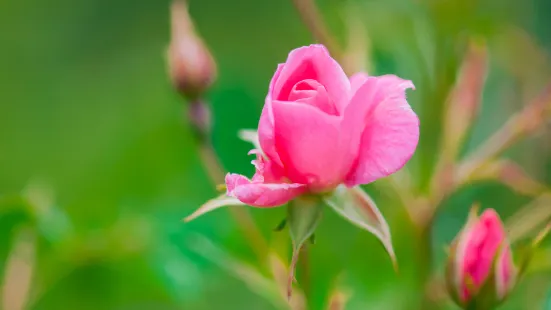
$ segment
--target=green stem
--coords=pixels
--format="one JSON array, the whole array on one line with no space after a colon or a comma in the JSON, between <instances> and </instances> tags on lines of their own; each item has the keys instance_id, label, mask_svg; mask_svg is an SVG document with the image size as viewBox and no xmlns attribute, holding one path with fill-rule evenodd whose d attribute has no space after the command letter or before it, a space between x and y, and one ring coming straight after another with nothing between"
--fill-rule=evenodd
<instances>
[{"instance_id":1,"label":"green stem","mask_svg":"<svg viewBox=\"0 0 551 310\"><path fill-rule=\"evenodd\" d=\"M300 275L301 286L303 290L305 298L306 298L307 302L310 302L311 292L311 276L310 267L309 248L309 244L304 244L301 250L300 258L301 276Z\"/></svg>"},{"instance_id":2,"label":"green stem","mask_svg":"<svg viewBox=\"0 0 551 310\"><path fill-rule=\"evenodd\" d=\"M292 0L295 7L304 23L318 42L326 46L333 57L339 61L342 61L342 51L334 38L329 31L324 22L320 12L314 0Z\"/></svg>"},{"instance_id":3,"label":"green stem","mask_svg":"<svg viewBox=\"0 0 551 310\"><path fill-rule=\"evenodd\" d=\"M210 140L210 131L211 127L209 105L200 99L199 101L188 104L188 114L191 128L195 134L199 152L199 156L210 180L215 186L224 182L224 177L225 173L213 147ZM233 208L228 208L231 215L237 223L238 227L257 256L260 262L264 262L269 247L261 232L258 228L249 212L246 208L239 207Z\"/></svg>"}]
</instances>

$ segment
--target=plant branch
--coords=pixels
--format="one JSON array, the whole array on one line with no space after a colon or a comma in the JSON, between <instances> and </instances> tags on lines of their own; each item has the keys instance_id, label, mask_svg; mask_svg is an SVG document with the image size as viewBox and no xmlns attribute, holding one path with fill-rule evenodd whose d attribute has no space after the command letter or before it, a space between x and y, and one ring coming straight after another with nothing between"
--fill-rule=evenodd
<instances>
[{"instance_id":1,"label":"plant branch","mask_svg":"<svg viewBox=\"0 0 551 310\"><path fill-rule=\"evenodd\" d=\"M317 41L322 44L325 45L333 57L342 62L342 51L335 39L331 34L325 24L318 8L315 3L315 0L292 0L292 1L302 20Z\"/></svg>"},{"instance_id":2,"label":"plant branch","mask_svg":"<svg viewBox=\"0 0 551 310\"><path fill-rule=\"evenodd\" d=\"M301 279L300 284L302 288L307 301L310 301L311 291L311 280L310 265L309 250L309 246L310 245L306 244L302 247L299 261L301 269Z\"/></svg>"},{"instance_id":3,"label":"plant branch","mask_svg":"<svg viewBox=\"0 0 551 310\"><path fill-rule=\"evenodd\" d=\"M221 165L209 138L210 132L210 113L196 113L190 112L190 125L196 134L196 140L199 151L199 155L207 174L213 185L224 183L224 170ZM230 214L233 217L242 233L247 240L260 261L264 261L268 250L268 245L247 209L240 207L228 207ZM201 101L189 104L188 107L191 111L197 110L197 105L203 105L201 110L209 111L206 102ZM209 119L205 120L198 119L199 114Z\"/></svg>"},{"instance_id":4,"label":"plant branch","mask_svg":"<svg viewBox=\"0 0 551 310\"><path fill-rule=\"evenodd\" d=\"M551 118L551 83L549 83L540 95L532 101L529 105L506 122L506 124L497 131L458 167L459 177L460 183L468 179L473 172L489 160L494 158L502 153L508 148L527 136L537 130L547 121Z\"/></svg>"}]
</instances>

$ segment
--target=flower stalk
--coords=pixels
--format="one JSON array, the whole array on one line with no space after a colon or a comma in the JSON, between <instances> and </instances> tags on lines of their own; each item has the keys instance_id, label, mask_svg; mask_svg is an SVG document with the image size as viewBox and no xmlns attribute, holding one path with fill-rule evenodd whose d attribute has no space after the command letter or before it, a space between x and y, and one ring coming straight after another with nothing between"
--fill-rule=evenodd
<instances>
[{"instance_id":1,"label":"flower stalk","mask_svg":"<svg viewBox=\"0 0 551 310\"><path fill-rule=\"evenodd\" d=\"M324 21L320 11L315 3L315 0L292 0L293 3L303 22L312 34L316 41L326 46L334 58L342 62L343 55L342 50L334 37L329 30Z\"/></svg>"},{"instance_id":2,"label":"flower stalk","mask_svg":"<svg viewBox=\"0 0 551 310\"><path fill-rule=\"evenodd\" d=\"M205 94L214 82L217 75L216 63L208 48L196 31L187 9L187 4L182 0L175 0L171 6L171 40L167 53L169 75L175 88L186 100L185 104L186 114L191 129L195 136L200 158L208 176L214 186L224 182L224 170L221 165L210 140L210 136L212 125L210 106L205 99ZM248 211L243 208L229 208L230 213L260 261L264 262L268 247L267 244Z\"/></svg>"}]
</instances>

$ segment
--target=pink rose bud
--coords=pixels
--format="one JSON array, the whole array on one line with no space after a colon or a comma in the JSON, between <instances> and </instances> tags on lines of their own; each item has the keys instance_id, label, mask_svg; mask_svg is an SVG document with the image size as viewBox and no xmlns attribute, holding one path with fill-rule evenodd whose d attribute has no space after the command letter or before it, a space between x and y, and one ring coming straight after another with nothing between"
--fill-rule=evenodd
<instances>
[{"instance_id":1,"label":"pink rose bud","mask_svg":"<svg viewBox=\"0 0 551 310\"><path fill-rule=\"evenodd\" d=\"M171 9L171 41L168 50L168 63L170 76L175 87L185 96L194 99L205 91L214 81L217 74L216 64L208 49L200 38L196 33L191 19L188 13L186 3L182 0L173 2Z\"/></svg>"},{"instance_id":2,"label":"pink rose bud","mask_svg":"<svg viewBox=\"0 0 551 310\"><path fill-rule=\"evenodd\" d=\"M391 174L403 167L413 154L417 146L419 133L419 121L406 99L406 89L414 87L412 82L393 75L374 77L361 72L348 78L341 67L329 54L323 45L311 45L291 51L285 63L279 65L270 83L258 128L258 139L261 149L257 151L256 173L252 180L238 174L229 174L226 178L227 194L246 204L259 207L271 207L281 205L306 192L317 193L331 191L341 184L351 187L361 184L366 184Z\"/></svg>"},{"instance_id":3,"label":"pink rose bud","mask_svg":"<svg viewBox=\"0 0 551 310\"><path fill-rule=\"evenodd\" d=\"M496 211L492 209L486 209L479 218L474 211L467 224L454 242L449 262L447 278L450 292L458 304L464 307L475 305L481 309L488 309L503 301L515 284L516 270L512 259L512 255L503 225Z\"/></svg>"}]
</instances>

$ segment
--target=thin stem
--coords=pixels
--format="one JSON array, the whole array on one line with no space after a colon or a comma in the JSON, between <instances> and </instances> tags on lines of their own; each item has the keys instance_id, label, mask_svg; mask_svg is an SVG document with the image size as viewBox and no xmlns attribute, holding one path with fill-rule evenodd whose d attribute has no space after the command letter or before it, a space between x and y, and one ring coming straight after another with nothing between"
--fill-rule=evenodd
<instances>
[{"instance_id":1,"label":"thin stem","mask_svg":"<svg viewBox=\"0 0 551 310\"><path fill-rule=\"evenodd\" d=\"M329 31L324 22L320 12L315 3L314 0L292 0L295 7L304 23L318 42L326 46L333 57L342 62L342 53L341 49L334 38Z\"/></svg>"},{"instance_id":2,"label":"thin stem","mask_svg":"<svg viewBox=\"0 0 551 310\"><path fill-rule=\"evenodd\" d=\"M499 155L512 145L538 129L546 121L551 118L551 82L545 88L541 94L523 110L514 116L502 127L496 132L459 166L459 172L461 172L461 180L468 178L473 172L487 161Z\"/></svg>"},{"instance_id":3,"label":"thin stem","mask_svg":"<svg viewBox=\"0 0 551 310\"><path fill-rule=\"evenodd\" d=\"M188 115L197 117L199 115L209 118L209 120L191 119L190 124L193 130L196 134L196 141L198 145L200 158L211 181L215 186L224 182L224 171L220 163L209 138L210 125L210 113L188 113ZM243 235L247 240L260 261L264 261L266 253L268 253L268 245L247 209L240 207L229 207L229 212L236 222ZM203 105L202 109L208 112L208 107L205 102L200 102L192 103L187 109L197 108L197 104Z\"/></svg>"},{"instance_id":4,"label":"thin stem","mask_svg":"<svg viewBox=\"0 0 551 310\"><path fill-rule=\"evenodd\" d=\"M457 164L449 161L442 163L445 165L438 170L437 180L429 198L432 209L437 209L440 204L446 197L468 181L471 176L480 168L489 161L497 157L510 147L524 138L538 130L543 124L551 118L551 82L544 89L541 94L530 103L521 111L512 117L469 156L464 160Z\"/></svg>"},{"instance_id":5,"label":"thin stem","mask_svg":"<svg viewBox=\"0 0 551 310\"><path fill-rule=\"evenodd\" d=\"M420 226L419 237L419 255L418 257L419 261L421 281L420 282L422 286L421 289L423 293L421 301L420 308L428 310L436 309L437 305L432 297L430 288L429 286L432 275L433 256L432 251L432 226L434 219L433 215Z\"/></svg>"},{"instance_id":6,"label":"thin stem","mask_svg":"<svg viewBox=\"0 0 551 310\"><path fill-rule=\"evenodd\" d=\"M300 284L302 288L307 301L310 301L311 291L311 276L309 260L309 248L308 244L304 244L301 250L300 258L301 274L301 279Z\"/></svg>"}]
</instances>

